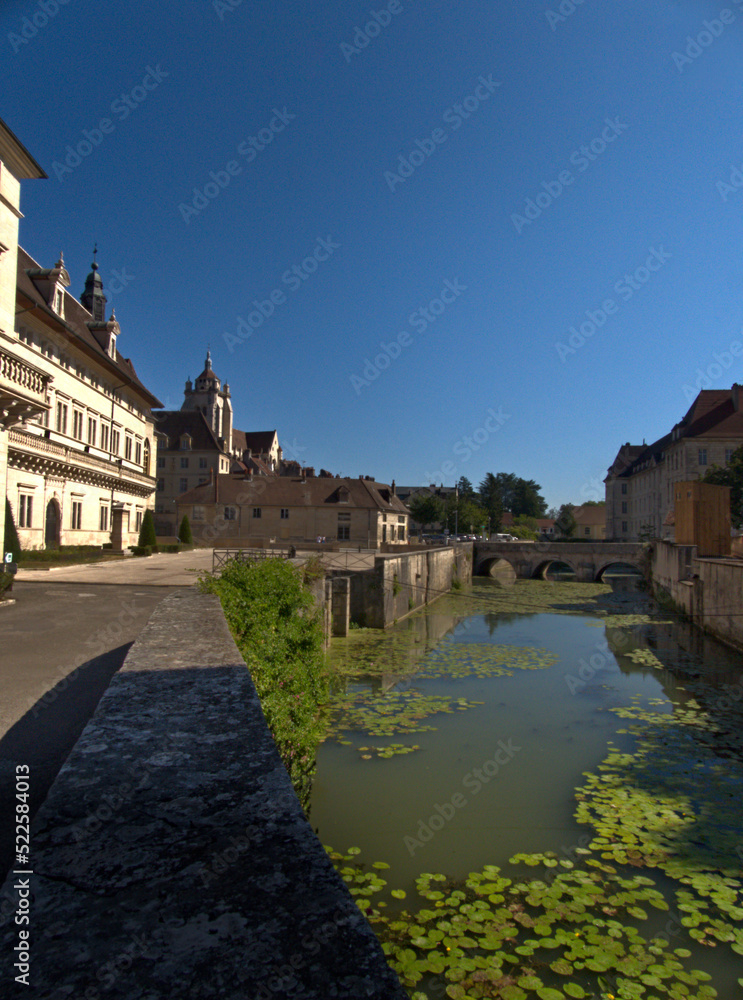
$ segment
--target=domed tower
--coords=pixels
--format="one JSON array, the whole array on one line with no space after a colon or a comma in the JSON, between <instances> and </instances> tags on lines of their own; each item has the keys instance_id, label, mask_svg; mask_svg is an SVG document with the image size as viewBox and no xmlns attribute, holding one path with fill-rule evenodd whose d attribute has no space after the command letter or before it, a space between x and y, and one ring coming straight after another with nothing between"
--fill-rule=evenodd
<instances>
[{"instance_id":1,"label":"domed tower","mask_svg":"<svg viewBox=\"0 0 743 1000\"><path fill-rule=\"evenodd\" d=\"M181 410L198 410L203 413L217 439L222 439L225 450L232 450L232 410L230 390L226 383L223 390L220 379L213 370L210 351L207 351L204 369L195 381L195 387L190 379L186 381L183 402Z\"/></svg>"},{"instance_id":2,"label":"domed tower","mask_svg":"<svg viewBox=\"0 0 743 1000\"><path fill-rule=\"evenodd\" d=\"M80 302L92 316L95 322L105 322L105 309L107 300L103 292L103 282L99 273L96 259L97 253L97 243L93 252L93 261L91 265L91 271L86 279L84 290L80 298Z\"/></svg>"}]
</instances>

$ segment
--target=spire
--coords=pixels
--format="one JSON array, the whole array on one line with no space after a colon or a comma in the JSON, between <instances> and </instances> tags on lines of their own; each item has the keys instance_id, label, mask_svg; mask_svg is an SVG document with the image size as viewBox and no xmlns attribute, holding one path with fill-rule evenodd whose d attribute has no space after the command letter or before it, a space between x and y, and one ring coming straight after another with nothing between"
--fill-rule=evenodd
<instances>
[{"instance_id":1,"label":"spire","mask_svg":"<svg viewBox=\"0 0 743 1000\"><path fill-rule=\"evenodd\" d=\"M98 272L97 258L97 242L94 247L91 271L86 279L85 288L80 298L81 303L93 317L94 321L105 322L105 308L107 300L103 292L102 278Z\"/></svg>"},{"instance_id":2,"label":"spire","mask_svg":"<svg viewBox=\"0 0 743 1000\"><path fill-rule=\"evenodd\" d=\"M208 348L205 363L205 370L208 371L212 370L212 363L210 350Z\"/></svg>"}]
</instances>

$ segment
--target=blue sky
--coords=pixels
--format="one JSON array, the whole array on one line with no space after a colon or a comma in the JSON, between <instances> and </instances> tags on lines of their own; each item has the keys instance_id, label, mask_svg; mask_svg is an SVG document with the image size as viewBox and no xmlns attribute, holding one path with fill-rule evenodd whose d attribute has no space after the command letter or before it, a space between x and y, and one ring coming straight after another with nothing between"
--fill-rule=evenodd
<instances>
[{"instance_id":1,"label":"blue sky","mask_svg":"<svg viewBox=\"0 0 743 1000\"><path fill-rule=\"evenodd\" d=\"M134 1L123 7L80 0L5 0L0 15L0 114L50 176L24 183L20 242L45 267L63 255L79 298L97 240L101 271L123 332L119 344L149 388L171 409L181 406L184 379L198 375L209 344L216 372L231 385L237 426L249 430L276 428L289 456L338 473L409 484L507 471L539 482L549 505L599 498L601 481L620 444L661 436L683 415L697 387L724 388L743 377L743 243L743 90L740 72L743 0L602 3L415 0L301 4L279 0Z\"/></svg>"}]
</instances>

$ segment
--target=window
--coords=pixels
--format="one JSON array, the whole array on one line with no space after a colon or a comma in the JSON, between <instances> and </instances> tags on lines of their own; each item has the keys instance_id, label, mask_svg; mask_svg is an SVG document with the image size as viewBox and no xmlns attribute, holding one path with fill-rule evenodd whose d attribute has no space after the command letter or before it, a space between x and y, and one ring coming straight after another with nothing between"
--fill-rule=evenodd
<instances>
[{"instance_id":1,"label":"window","mask_svg":"<svg viewBox=\"0 0 743 1000\"><path fill-rule=\"evenodd\" d=\"M338 540L350 540L350 524L338 524L337 536Z\"/></svg>"},{"instance_id":2,"label":"window","mask_svg":"<svg viewBox=\"0 0 743 1000\"><path fill-rule=\"evenodd\" d=\"M73 437L81 441L83 437L83 415L81 411L73 410Z\"/></svg>"},{"instance_id":3,"label":"window","mask_svg":"<svg viewBox=\"0 0 743 1000\"><path fill-rule=\"evenodd\" d=\"M406 529L404 525L400 525L398 529L399 538L400 542L405 540L405 533Z\"/></svg>"},{"instance_id":4,"label":"window","mask_svg":"<svg viewBox=\"0 0 743 1000\"><path fill-rule=\"evenodd\" d=\"M108 451L109 443L109 437L110 429L108 425L101 424L100 433L100 446L103 451Z\"/></svg>"},{"instance_id":5,"label":"window","mask_svg":"<svg viewBox=\"0 0 743 1000\"><path fill-rule=\"evenodd\" d=\"M700 448L698 451L698 464L701 466L707 466L707 448Z\"/></svg>"},{"instance_id":6,"label":"window","mask_svg":"<svg viewBox=\"0 0 743 1000\"><path fill-rule=\"evenodd\" d=\"M180 462L180 468L183 469L188 469L189 467L189 458L187 457L181 457Z\"/></svg>"},{"instance_id":7,"label":"window","mask_svg":"<svg viewBox=\"0 0 743 1000\"><path fill-rule=\"evenodd\" d=\"M252 511L252 517L255 519L260 519L262 515L262 509L260 508L253 508Z\"/></svg>"},{"instance_id":8,"label":"window","mask_svg":"<svg viewBox=\"0 0 743 1000\"><path fill-rule=\"evenodd\" d=\"M627 533L628 531L628 524L626 521L622 521L621 528L622 533Z\"/></svg>"},{"instance_id":9,"label":"window","mask_svg":"<svg viewBox=\"0 0 743 1000\"><path fill-rule=\"evenodd\" d=\"M143 515L143 510L137 509L135 517L135 530L138 531L142 528Z\"/></svg>"},{"instance_id":10,"label":"window","mask_svg":"<svg viewBox=\"0 0 743 1000\"><path fill-rule=\"evenodd\" d=\"M28 528L32 526L32 495L20 494L19 501L19 527L24 528Z\"/></svg>"},{"instance_id":11,"label":"window","mask_svg":"<svg viewBox=\"0 0 743 1000\"><path fill-rule=\"evenodd\" d=\"M194 521L203 521L205 518L205 510L204 506L194 506L192 510L192 517Z\"/></svg>"},{"instance_id":12,"label":"window","mask_svg":"<svg viewBox=\"0 0 743 1000\"><path fill-rule=\"evenodd\" d=\"M117 455L120 453L120 431L112 428L111 435L111 450L112 454Z\"/></svg>"},{"instance_id":13,"label":"window","mask_svg":"<svg viewBox=\"0 0 743 1000\"><path fill-rule=\"evenodd\" d=\"M399 517L398 515L398 524L405 524L406 517L404 515L400 515Z\"/></svg>"},{"instance_id":14,"label":"window","mask_svg":"<svg viewBox=\"0 0 743 1000\"><path fill-rule=\"evenodd\" d=\"M628 506L626 501L621 502L621 513L625 515L628 511L627 510L627 506Z\"/></svg>"},{"instance_id":15,"label":"window","mask_svg":"<svg viewBox=\"0 0 743 1000\"><path fill-rule=\"evenodd\" d=\"M283 508L280 511L280 518L283 519L289 519L289 509Z\"/></svg>"},{"instance_id":16,"label":"window","mask_svg":"<svg viewBox=\"0 0 743 1000\"><path fill-rule=\"evenodd\" d=\"M236 520L236 507L224 507L224 514L225 520Z\"/></svg>"},{"instance_id":17,"label":"window","mask_svg":"<svg viewBox=\"0 0 743 1000\"><path fill-rule=\"evenodd\" d=\"M184 435L180 441L180 450L191 450L191 439L189 435Z\"/></svg>"},{"instance_id":18,"label":"window","mask_svg":"<svg viewBox=\"0 0 743 1000\"><path fill-rule=\"evenodd\" d=\"M125 451L124 456L127 461L131 461L132 455L132 439L129 435L125 435Z\"/></svg>"},{"instance_id":19,"label":"window","mask_svg":"<svg viewBox=\"0 0 743 1000\"><path fill-rule=\"evenodd\" d=\"M734 448L725 448L725 463L726 465L730 463L734 452Z\"/></svg>"},{"instance_id":20,"label":"window","mask_svg":"<svg viewBox=\"0 0 743 1000\"><path fill-rule=\"evenodd\" d=\"M165 458L166 457L158 457L157 462L158 469L159 468L164 468L166 463Z\"/></svg>"},{"instance_id":21,"label":"window","mask_svg":"<svg viewBox=\"0 0 743 1000\"><path fill-rule=\"evenodd\" d=\"M97 421L92 417L88 417L88 444L95 445L96 441L97 429Z\"/></svg>"},{"instance_id":22,"label":"window","mask_svg":"<svg viewBox=\"0 0 743 1000\"><path fill-rule=\"evenodd\" d=\"M142 465L142 441L136 441L135 446L135 464Z\"/></svg>"},{"instance_id":23,"label":"window","mask_svg":"<svg viewBox=\"0 0 743 1000\"><path fill-rule=\"evenodd\" d=\"M622 495L626 495L628 491L628 488L627 483L622 483L621 486L621 491Z\"/></svg>"},{"instance_id":24,"label":"window","mask_svg":"<svg viewBox=\"0 0 743 1000\"><path fill-rule=\"evenodd\" d=\"M109 510L108 506L102 504L100 508L99 529L102 531L108 531L109 514Z\"/></svg>"},{"instance_id":25,"label":"window","mask_svg":"<svg viewBox=\"0 0 743 1000\"><path fill-rule=\"evenodd\" d=\"M165 488L164 478L158 478L157 480L157 484L156 488L158 492L163 492Z\"/></svg>"},{"instance_id":26,"label":"window","mask_svg":"<svg viewBox=\"0 0 743 1000\"><path fill-rule=\"evenodd\" d=\"M82 501L76 501L72 500L71 523L70 528L74 530L81 530L82 514Z\"/></svg>"},{"instance_id":27,"label":"window","mask_svg":"<svg viewBox=\"0 0 743 1000\"><path fill-rule=\"evenodd\" d=\"M207 467L207 459L204 457L200 457L199 460L199 468L202 469L206 469Z\"/></svg>"},{"instance_id":28,"label":"window","mask_svg":"<svg viewBox=\"0 0 743 1000\"><path fill-rule=\"evenodd\" d=\"M590 527L585 527L584 529L584 533L586 536L590 536Z\"/></svg>"},{"instance_id":29,"label":"window","mask_svg":"<svg viewBox=\"0 0 743 1000\"><path fill-rule=\"evenodd\" d=\"M188 489L188 481L187 477L181 477L179 481L179 488L181 493L185 493Z\"/></svg>"},{"instance_id":30,"label":"window","mask_svg":"<svg viewBox=\"0 0 743 1000\"><path fill-rule=\"evenodd\" d=\"M68 408L67 404L61 402L57 402L56 417L56 428L59 433L67 435L67 430Z\"/></svg>"}]
</instances>

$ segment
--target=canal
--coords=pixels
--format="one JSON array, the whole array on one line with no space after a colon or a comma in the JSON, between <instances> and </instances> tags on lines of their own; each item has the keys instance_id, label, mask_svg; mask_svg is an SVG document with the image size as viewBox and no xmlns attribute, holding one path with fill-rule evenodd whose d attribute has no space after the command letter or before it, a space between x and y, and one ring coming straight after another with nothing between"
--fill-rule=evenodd
<instances>
[{"instance_id":1,"label":"canal","mask_svg":"<svg viewBox=\"0 0 743 1000\"><path fill-rule=\"evenodd\" d=\"M359 629L331 646L333 681L332 729L319 751L309 819L353 890L411 996L558 1000L565 997L732 997L743 994L743 822L743 675L741 657L656 608L632 581L618 576L608 585L523 580L509 588L481 578L382 633Z\"/></svg>"}]
</instances>

